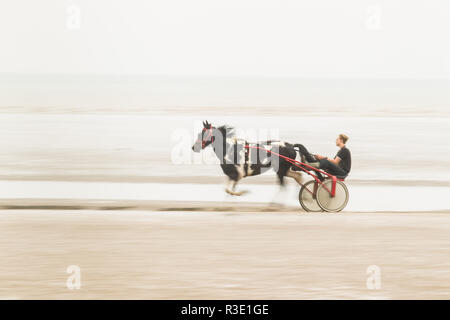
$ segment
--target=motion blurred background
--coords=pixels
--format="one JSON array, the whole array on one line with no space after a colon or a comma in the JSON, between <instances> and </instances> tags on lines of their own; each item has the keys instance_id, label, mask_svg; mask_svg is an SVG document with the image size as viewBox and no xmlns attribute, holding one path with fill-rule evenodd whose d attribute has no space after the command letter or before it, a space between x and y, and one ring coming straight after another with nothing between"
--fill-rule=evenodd
<instances>
[{"instance_id":1,"label":"motion blurred background","mask_svg":"<svg viewBox=\"0 0 450 320\"><path fill-rule=\"evenodd\" d=\"M335 154L334 137L341 132L348 134L355 161L351 179L448 181L450 169L447 143L449 139L450 67L450 43L445 41L450 22L447 18L450 7L446 1L346 1L342 2L322 1L313 3L298 1L138 1L45 1L2 3L0 30L2 45L0 52L0 84L1 140L0 175L3 179L70 178L105 176L149 177L157 175L173 175L178 177L221 174L217 166L173 166L170 153L174 145L172 134L175 129L187 129L193 141L199 121L206 119L218 125L225 123L245 129L278 129L281 139L304 144L314 152L331 155Z\"/></svg>"},{"instance_id":2,"label":"motion blurred background","mask_svg":"<svg viewBox=\"0 0 450 320\"><path fill-rule=\"evenodd\" d=\"M44 289L32 279L54 278L52 271L71 263L73 253L91 272L92 281L107 287L101 277L111 260L123 269L117 271L134 286L139 297L257 297L298 297L305 283L289 289L271 281L252 291L252 286L227 286L212 292L199 273L201 266L184 265L184 270L193 270L190 284L179 284L172 273L152 279L128 276L168 266L139 265L139 272L123 261L153 261L162 254L160 247L139 247L147 233L135 235L134 227L145 220L150 229L162 222L166 227L183 218L187 226L208 225L205 237L214 243L214 228L222 226L215 215L186 217L162 216L156 222L130 216L125 232L107 225L108 218L87 218L77 213L67 216L81 234L93 232L91 243L56 236L48 239L45 234L61 228L70 234L76 232L58 215L68 208L115 209L118 214L122 208L184 212L196 210L221 212L225 208L241 214L248 203L263 204L251 210L263 210L278 187L273 173L244 180L241 187L252 192L243 198L225 197L223 190L224 177L218 165L197 162L190 149L204 119L216 125L228 124L244 130L275 130L282 140L303 144L313 152L333 156L337 152L334 140L339 133L347 134L354 164L347 181L351 196L347 212L449 212L450 170L450 44L448 40L450 4L444 0L348 0L338 1L250 0L133 1L115 0L19 0L0 3L0 206L4 209L32 209L21 217L15 212L3 211L5 242L19 234L32 237L17 239L17 247L4 248L2 260L11 262L1 270L5 297L61 297L55 286L64 280L64 274ZM399 217L369 218L381 220L372 225L398 223L404 238L391 240L399 244L398 252L417 257L417 261L396 260L395 253L386 262L401 272L426 260L428 247L423 243L411 248L409 239L438 235L428 243L437 250L430 261L446 274L425 270L423 284L403 293L401 281L378 297L418 297L447 276L449 261L439 255L449 249L442 222L429 221L430 214L419 218L417 224L430 224L427 235L418 233L411 221L405 226ZM312 282L305 297L337 297L365 297L365 293L338 283L332 288ZM280 223L280 229L264 229L264 237L256 221L254 237L279 239L283 234L271 233L293 224L290 214L262 221L269 226ZM332 264L351 270L343 261L322 261L307 250L311 264L283 271L288 275L305 267L313 273ZM169 262L177 264L176 250L183 226L177 231L153 235L166 241ZM232 267L233 255L225 253L207 261L211 267L216 260L229 272L228 282L238 281L239 273ZM350 226L352 220L315 220L317 231L301 241L308 241L325 230L327 224ZM295 252L277 249L281 260L267 259L263 250L259 259L273 265L266 272L280 274L278 262ZM376 245L369 240L359 256L382 257L387 245ZM297 186L289 181L288 210L295 214L301 211L296 199ZM79 248L97 242L92 251L108 255L99 262ZM320 250L341 253L344 260L347 251L322 242ZM168 289L160 295L143 290L135 283ZM81 297L108 297L108 293L98 288ZM184 163L174 163L174 147L187 157ZM200 241L195 240L193 256L206 252ZM390 229L372 235L374 239L389 238L392 234ZM354 239L346 233L334 235L350 245ZM216 246L228 246L229 229ZM102 228L97 234L86 226L84 220ZM112 238L117 239L114 254L107 249ZM299 241L297 230L293 230L289 245ZM49 215L41 220L33 214L42 210ZM193 288L193 296L183 294L185 286ZM434 293L439 297L449 288L444 286ZM362 258L361 267L377 261ZM243 218L250 227L256 217ZM21 265L24 256L30 257L30 264ZM211 278L223 273L213 268ZM273 295L263 295L270 285ZM113 297L121 297L120 292L110 291ZM126 256L132 247L136 256ZM259 268L249 265L250 274ZM240 240L257 245L247 237ZM345 274L335 277L345 282Z\"/></svg>"}]
</instances>

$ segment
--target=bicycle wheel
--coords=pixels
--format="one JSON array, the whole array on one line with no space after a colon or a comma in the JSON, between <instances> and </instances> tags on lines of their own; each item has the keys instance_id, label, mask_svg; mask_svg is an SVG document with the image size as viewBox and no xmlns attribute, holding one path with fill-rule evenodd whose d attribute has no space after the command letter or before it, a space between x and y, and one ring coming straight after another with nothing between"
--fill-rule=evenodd
<instances>
[{"instance_id":1,"label":"bicycle wheel","mask_svg":"<svg viewBox=\"0 0 450 320\"><path fill-rule=\"evenodd\" d=\"M347 188L344 183L340 181L336 181L336 189L334 198L331 195L332 183L332 179L327 179L319 186L316 197L318 206L325 211L330 212L338 212L345 208L348 202L349 198L349 193Z\"/></svg>"},{"instance_id":2,"label":"bicycle wheel","mask_svg":"<svg viewBox=\"0 0 450 320\"><path fill-rule=\"evenodd\" d=\"M314 190L314 186L315 180L311 180L304 184L301 188L299 192L299 201L303 209L308 212L323 212L322 208L318 205L316 198L313 194Z\"/></svg>"}]
</instances>

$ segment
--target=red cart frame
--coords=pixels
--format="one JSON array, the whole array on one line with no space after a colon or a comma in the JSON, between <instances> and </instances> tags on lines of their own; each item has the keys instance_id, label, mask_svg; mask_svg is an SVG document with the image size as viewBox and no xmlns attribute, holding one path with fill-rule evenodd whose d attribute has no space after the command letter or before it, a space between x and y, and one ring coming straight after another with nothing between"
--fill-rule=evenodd
<instances>
[{"instance_id":1,"label":"red cart frame","mask_svg":"<svg viewBox=\"0 0 450 320\"><path fill-rule=\"evenodd\" d=\"M256 146L252 146L246 145L245 148L249 149L249 148L262 150L273 154L277 156L286 160L308 174L314 178L317 183L322 185L330 194L333 198L335 196L336 188L336 181L344 182L344 179L337 178L337 177L327 172L313 167L309 165L288 157L267 149L260 147ZM321 179L316 175L312 173L303 167L304 166L315 171L325 175L332 179L332 187L330 191L323 183ZM318 187L315 183L315 189Z\"/></svg>"}]
</instances>

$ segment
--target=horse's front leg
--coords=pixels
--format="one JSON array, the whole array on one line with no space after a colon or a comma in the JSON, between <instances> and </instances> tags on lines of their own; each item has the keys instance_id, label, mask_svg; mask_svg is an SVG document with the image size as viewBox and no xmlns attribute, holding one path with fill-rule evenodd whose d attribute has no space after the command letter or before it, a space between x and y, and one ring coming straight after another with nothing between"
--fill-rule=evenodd
<instances>
[{"instance_id":1,"label":"horse's front leg","mask_svg":"<svg viewBox=\"0 0 450 320\"><path fill-rule=\"evenodd\" d=\"M225 190L228 194L236 196L240 196L248 192L249 191L244 190L240 191L235 191L238 181L238 180L229 179L227 186Z\"/></svg>"}]
</instances>

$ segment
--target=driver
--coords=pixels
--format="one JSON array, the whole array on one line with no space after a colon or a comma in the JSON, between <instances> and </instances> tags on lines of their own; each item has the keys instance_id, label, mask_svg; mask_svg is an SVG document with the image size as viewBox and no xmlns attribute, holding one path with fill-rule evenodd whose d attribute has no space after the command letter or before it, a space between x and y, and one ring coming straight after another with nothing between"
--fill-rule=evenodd
<instances>
[{"instance_id":1,"label":"driver","mask_svg":"<svg viewBox=\"0 0 450 320\"><path fill-rule=\"evenodd\" d=\"M341 133L336 140L336 144L340 149L334 158L330 159L324 156L317 154L314 157L320 161L314 162L305 162L309 165L315 168L322 169L331 174L337 176L341 177L345 177L349 174L351 167L351 155L350 150L346 147L346 143L349 139L347 135Z\"/></svg>"}]
</instances>

